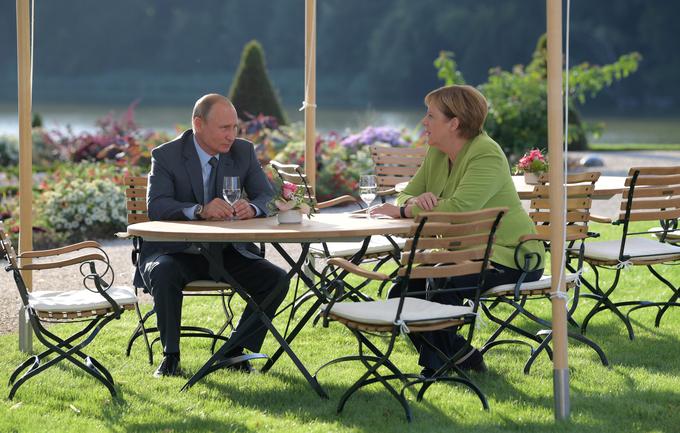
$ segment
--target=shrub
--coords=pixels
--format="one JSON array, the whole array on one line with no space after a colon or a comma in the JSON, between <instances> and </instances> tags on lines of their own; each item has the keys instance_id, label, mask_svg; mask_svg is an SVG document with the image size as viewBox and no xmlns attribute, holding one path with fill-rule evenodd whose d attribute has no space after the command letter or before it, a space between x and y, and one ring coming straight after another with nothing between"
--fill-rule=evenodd
<instances>
[{"instance_id":1,"label":"shrub","mask_svg":"<svg viewBox=\"0 0 680 433\"><path fill-rule=\"evenodd\" d=\"M262 114L275 117L281 125L288 123L286 117L266 70L263 48L258 41L252 40L244 46L242 57L229 93L229 98L235 106L240 119L248 119L248 114L253 115Z\"/></svg>"},{"instance_id":2,"label":"shrub","mask_svg":"<svg viewBox=\"0 0 680 433\"><path fill-rule=\"evenodd\" d=\"M117 231L124 230L127 223L124 188L121 182L124 174L115 172L116 168L99 165L64 167L54 173L51 178L42 182L39 187L42 192L38 201L39 212L48 227L63 235L70 242L90 238L109 238ZM67 168L74 168L70 172Z\"/></svg>"},{"instance_id":3,"label":"shrub","mask_svg":"<svg viewBox=\"0 0 680 433\"><path fill-rule=\"evenodd\" d=\"M19 156L18 145L18 141L15 136L5 135L0 135L0 166L6 167L9 166L17 165Z\"/></svg>"}]
</instances>

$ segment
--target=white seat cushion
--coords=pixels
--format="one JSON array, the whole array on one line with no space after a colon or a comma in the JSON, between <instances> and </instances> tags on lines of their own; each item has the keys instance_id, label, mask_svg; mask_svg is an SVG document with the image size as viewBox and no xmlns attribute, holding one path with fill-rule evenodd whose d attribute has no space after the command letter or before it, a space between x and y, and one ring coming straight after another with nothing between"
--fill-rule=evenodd
<instances>
[{"instance_id":1,"label":"white seat cushion","mask_svg":"<svg viewBox=\"0 0 680 433\"><path fill-rule=\"evenodd\" d=\"M394 324L399 301L399 297L386 300L365 302L341 302L333 305L331 312L335 315L354 322L377 325L390 325ZM406 297L400 318L407 323L414 322L421 324L434 323L453 318L458 318L468 314L473 314L472 308L468 306L459 306L447 305L416 298ZM324 305L322 309L328 307Z\"/></svg>"},{"instance_id":2,"label":"white seat cushion","mask_svg":"<svg viewBox=\"0 0 680 433\"><path fill-rule=\"evenodd\" d=\"M232 287L228 284L223 282L218 282L210 280L195 280L185 285L184 289L195 289L193 290L201 289L205 289L220 290L229 289Z\"/></svg>"},{"instance_id":3,"label":"white seat cushion","mask_svg":"<svg viewBox=\"0 0 680 433\"><path fill-rule=\"evenodd\" d=\"M680 240L680 232L678 231L669 231L666 236L666 239L676 241L676 240ZM655 227L648 230L650 233L658 237L662 236L663 229L660 227Z\"/></svg>"},{"instance_id":4,"label":"white seat cushion","mask_svg":"<svg viewBox=\"0 0 680 433\"><path fill-rule=\"evenodd\" d=\"M633 257L629 260L632 262L649 260L664 259L672 260L680 258L680 247L674 246L666 243L662 243L652 239L637 237L631 237L626 240L624 254ZM620 245L620 240L614 240L610 241L589 241L585 242L585 246L584 257L604 261L616 261L619 259Z\"/></svg>"},{"instance_id":5,"label":"white seat cushion","mask_svg":"<svg viewBox=\"0 0 680 433\"><path fill-rule=\"evenodd\" d=\"M330 253L330 257L350 257L356 253L362 246L362 242L330 242L326 244ZM371 254L388 253L394 249L394 245L384 236L372 236L365 254ZM316 256L326 257L322 243L314 243L310 245L310 253ZM405 244L405 238L391 237L401 249Z\"/></svg>"},{"instance_id":6,"label":"white seat cushion","mask_svg":"<svg viewBox=\"0 0 680 433\"><path fill-rule=\"evenodd\" d=\"M58 291L42 291L29 293L29 305L35 310L41 312L70 312L87 311L110 308L111 304L102 296L98 293L83 289L80 290ZM120 286L109 287L107 293L121 306L137 303L137 298L131 288Z\"/></svg>"},{"instance_id":7,"label":"white seat cushion","mask_svg":"<svg viewBox=\"0 0 680 433\"><path fill-rule=\"evenodd\" d=\"M538 280L530 282L524 282L520 287L520 293L525 292L529 292L539 290L546 290L551 288L551 281L552 279L550 275L544 275ZM482 293L483 297L493 296L500 293L514 292L515 284L503 284L489 289ZM575 282L578 277L578 274L566 274L565 278L567 284Z\"/></svg>"}]
</instances>

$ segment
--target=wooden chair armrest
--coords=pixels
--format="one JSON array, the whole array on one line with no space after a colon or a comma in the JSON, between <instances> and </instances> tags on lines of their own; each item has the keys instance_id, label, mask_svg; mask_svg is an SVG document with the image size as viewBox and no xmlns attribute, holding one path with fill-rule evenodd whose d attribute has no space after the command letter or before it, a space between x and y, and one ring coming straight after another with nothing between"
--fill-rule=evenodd
<instances>
[{"instance_id":1,"label":"wooden chair armrest","mask_svg":"<svg viewBox=\"0 0 680 433\"><path fill-rule=\"evenodd\" d=\"M107 259L104 255L96 253L88 254L82 255L64 260L60 260L47 263L34 264L34 263L23 265L18 269L25 270L39 270L60 268L80 263L97 260L105 263L109 263Z\"/></svg>"},{"instance_id":2,"label":"wooden chair armrest","mask_svg":"<svg viewBox=\"0 0 680 433\"><path fill-rule=\"evenodd\" d=\"M607 217L600 216L592 214L590 214L590 220L596 222L601 223L610 224L613 222L611 218Z\"/></svg>"},{"instance_id":3,"label":"wooden chair armrest","mask_svg":"<svg viewBox=\"0 0 680 433\"><path fill-rule=\"evenodd\" d=\"M547 236L539 234L528 234L520 237L519 240L520 242L524 242L533 240L550 241L550 238Z\"/></svg>"},{"instance_id":4,"label":"wooden chair armrest","mask_svg":"<svg viewBox=\"0 0 680 433\"><path fill-rule=\"evenodd\" d=\"M348 195L342 195L344 196L337 197L323 202L317 203L317 208L321 209L338 205L346 203L359 203L358 199L352 196Z\"/></svg>"},{"instance_id":5,"label":"wooden chair armrest","mask_svg":"<svg viewBox=\"0 0 680 433\"><path fill-rule=\"evenodd\" d=\"M378 280L382 281L389 280L389 276L380 272L370 271L360 267L357 265L345 259L341 258L330 258L327 263L334 266L338 267L351 273L371 280Z\"/></svg>"},{"instance_id":6,"label":"wooden chair armrest","mask_svg":"<svg viewBox=\"0 0 680 433\"><path fill-rule=\"evenodd\" d=\"M102 249L102 246L98 242L94 241L85 241L79 243L54 249L42 250L26 251L17 257L22 258L34 258L54 256L76 251L87 248L91 248Z\"/></svg>"},{"instance_id":7,"label":"wooden chair armrest","mask_svg":"<svg viewBox=\"0 0 680 433\"><path fill-rule=\"evenodd\" d=\"M377 192L377 196L385 196L398 194L395 188L391 188L389 189L388 189L380 191Z\"/></svg>"}]
</instances>

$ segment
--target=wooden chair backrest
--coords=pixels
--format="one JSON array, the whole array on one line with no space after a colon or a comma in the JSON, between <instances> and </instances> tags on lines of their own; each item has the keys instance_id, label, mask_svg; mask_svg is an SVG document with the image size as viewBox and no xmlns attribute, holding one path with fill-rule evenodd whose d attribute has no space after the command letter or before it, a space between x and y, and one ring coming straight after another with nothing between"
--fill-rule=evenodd
<instances>
[{"instance_id":1,"label":"wooden chair backrest","mask_svg":"<svg viewBox=\"0 0 680 433\"><path fill-rule=\"evenodd\" d=\"M17 255L9 237L9 233L4 229L4 224L0 219L0 259L4 258L7 260L11 268L17 268L18 266Z\"/></svg>"},{"instance_id":2,"label":"wooden chair backrest","mask_svg":"<svg viewBox=\"0 0 680 433\"><path fill-rule=\"evenodd\" d=\"M272 159L270 164L281 180L292 183L302 188L305 188L306 195L313 200L316 199L313 187L307 183L307 176L298 164L284 164Z\"/></svg>"},{"instance_id":3,"label":"wooden chair backrest","mask_svg":"<svg viewBox=\"0 0 680 433\"><path fill-rule=\"evenodd\" d=\"M427 151L426 147L411 148L393 147L378 145L371 145L370 149L375 168L376 181L379 191L392 188L399 183L406 182L412 178L422 164Z\"/></svg>"},{"instance_id":4,"label":"wooden chair backrest","mask_svg":"<svg viewBox=\"0 0 680 433\"><path fill-rule=\"evenodd\" d=\"M126 203L128 224L132 224L149 221L147 210L147 204L146 200L148 179L146 176L126 176L124 179L124 183L126 187Z\"/></svg>"},{"instance_id":5,"label":"wooden chair backrest","mask_svg":"<svg viewBox=\"0 0 680 433\"><path fill-rule=\"evenodd\" d=\"M588 237L588 223L590 219L590 210L592 203L592 195L595 189L595 184L601 175L598 171L585 173L569 174L566 181L566 207L567 215L566 240L571 241L584 239ZM539 179L540 184L535 186L533 191L529 214L536 225L539 236L549 238L550 232L550 225L549 221L551 212L550 205L550 187L547 174L543 174Z\"/></svg>"},{"instance_id":6,"label":"wooden chair backrest","mask_svg":"<svg viewBox=\"0 0 680 433\"><path fill-rule=\"evenodd\" d=\"M492 208L478 211L461 213L439 212L425 212L418 215L413 223L402 253L401 264L398 275L413 278L443 278L471 274L478 274L488 267L489 259L492 253L492 246L496 229L502 216L508 211L504 208ZM412 251L415 242L416 251Z\"/></svg>"},{"instance_id":7,"label":"wooden chair backrest","mask_svg":"<svg viewBox=\"0 0 680 433\"><path fill-rule=\"evenodd\" d=\"M619 216L619 221L666 221L680 218L680 166L672 166L670 167L635 167L630 169L625 182L626 188L623 193ZM627 219L627 210L630 205L630 213Z\"/></svg>"}]
</instances>

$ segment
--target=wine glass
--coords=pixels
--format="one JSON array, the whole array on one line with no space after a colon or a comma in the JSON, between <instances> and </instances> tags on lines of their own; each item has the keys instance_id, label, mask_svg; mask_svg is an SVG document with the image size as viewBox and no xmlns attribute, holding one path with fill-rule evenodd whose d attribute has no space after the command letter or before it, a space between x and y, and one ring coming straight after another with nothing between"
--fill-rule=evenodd
<instances>
[{"instance_id":1,"label":"wine glass","mask_svg":"<svg viewBox=\"0 0 680 433\"><path fill-rule=\"evenodd\" d=\"M223 185L222 194L224 199L229 205L233 207L234 203L240 199L241 195L241 191L240 178L237 176L226 176L223 181ZM235 219L233 213L230 219L232 221Z\"/></svg>"},{"instance_id":2,"label":"wine glass","mask_svg":"<svg viewBox=\"0 0 680 433\"><path fill-rule=\"evenodd\" d=\"M368 209L370 205L374 200L376 196L377 187L376 182L375 175L361 175L360 180L360 196L362 200L367 206L367 217L370 218L370 210Z\"/></svg>"}]
</instances>

